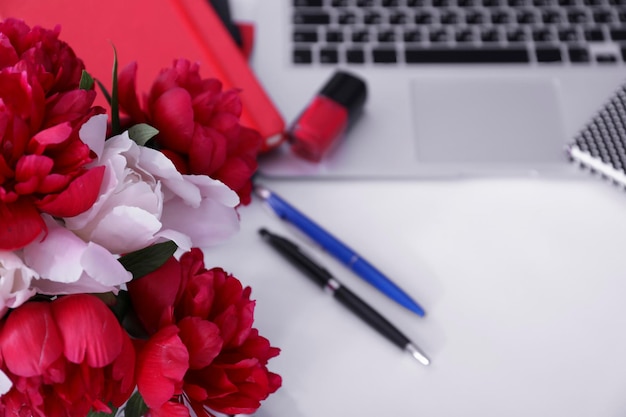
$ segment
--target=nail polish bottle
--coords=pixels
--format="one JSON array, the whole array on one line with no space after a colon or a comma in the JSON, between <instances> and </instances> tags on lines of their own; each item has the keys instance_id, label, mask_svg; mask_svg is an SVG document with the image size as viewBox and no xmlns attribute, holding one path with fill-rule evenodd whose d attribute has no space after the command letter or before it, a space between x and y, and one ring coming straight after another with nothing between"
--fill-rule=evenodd
<instances>
[{"instance_id":1,"label":"nail polish bottle","mask_svg":"<svg viewBox=\"0 0 626 417\"><path fill-rule=\"evenodd\" d=\"M361 114L366 100L367 90L365 82L352 74L342 71L337 71L308 104L287 132L287 137L290 142L291 150L298 156L313 162L319 162L329 149L336 144L339 140Z\"/></svg>"}]
</instances>

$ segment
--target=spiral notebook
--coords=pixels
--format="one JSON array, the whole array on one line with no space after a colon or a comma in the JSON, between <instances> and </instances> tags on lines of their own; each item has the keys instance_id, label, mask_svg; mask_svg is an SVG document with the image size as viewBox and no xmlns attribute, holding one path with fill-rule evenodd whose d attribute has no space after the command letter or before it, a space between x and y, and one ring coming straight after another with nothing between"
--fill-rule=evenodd
<instances>
[{"instance_id":1,"label":"spiral notebook","mask_svg":"<svg viewBox=\"0 0 626 417\"><path fill-rule=\"evenodd\" d=\"M626 85L623 85L606 103L584 128L579 133L569 148L569 153L572 159L577 162L583 167L599 174L619 185L626 186Z\"/></svg>"}]
</instances>

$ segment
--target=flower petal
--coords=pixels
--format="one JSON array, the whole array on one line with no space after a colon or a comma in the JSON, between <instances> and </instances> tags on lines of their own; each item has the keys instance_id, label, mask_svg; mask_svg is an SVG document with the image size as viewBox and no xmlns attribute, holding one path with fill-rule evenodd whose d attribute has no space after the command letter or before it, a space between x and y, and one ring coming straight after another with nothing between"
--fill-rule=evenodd
<instances>
[{"instance_id":1,"label":"flower petal","mask_svg":"<svg viewBox=\"0 0 626 417\"><path fill-rule=\"evenodd\" d=\"M138 371L137 380L137 387L147 405L152 409L158 409L170 399L174 394L180 394L182 390L183 378L189 367L189 355L187 350L178 335L179 330L174 324L163 328L150 338L138 355L137 367Z\"/></svg>"},{"instance_id":2,"label":"flower petal","mask_svg":"<svg viewBox=\"0 0 626 417\"><path fill-rule=\"evenodd\" d=\"M155 235L161 228L162 224L154 215L138 207L119 206L114 208L111 212L102 217L100 221L89 236L90 239L114 253L121 254L130 252L141 249L155 242Z\"/></svg>"},{"instance_id":3,"label":"flower petal","mask_svg":"<svg viewBox=\"0 0 626 417\"><path fill-rule=\"evenodd\" d=\"M118 78L118 99L121 110L130 116L134 123L144 123L147 121L145 116L141 109L138 97L136 92L137 62L131 62L124 67L119 73Z\"/></svg>"},{"instance_id":4,"label":"flower petal","mask_svg":"<svg viewBox=\"0 0 626 417\"><path fill-rule=\"evenodd\" d=\"M202 175L184 175L185 180L197 186L202 197L200 207L193 207L181 199L170 199L164 207L161 219L164 229L169 229L179 231L190 237L195 247L206 248L223 242L238 232L240 227L239 216L234 208L239 202L237 195L221 182Z\"/></svg>"},{"instance_id":5,"label":"flower petal","mask_svg":"<svg viewBox=\"0 0 626 417\"><path fill-rule=\"evenodd\" d=\"M67 268L71 267L80 274L77 280L69 282L57 281L64 278L61 272L57 270L58 275L51 275L57 280L49 279L39 279L32 281L32 285L39 293L52 295L86 293L99 293L112 292L116 295L121 285L126 283L132 279L132 274L126 270L112 254L101 246L91 242L86 244L74 235L73 239L82 246L74 253L64 253L57 262ZM50 245L53 249L59 246Z\"/></svg>"},{"instance_id":6,"label":"flower petal","mask_svg":"<svg viewBox=\"0 0 626 417\"><path fill-rule=\"evenodd\" d=\"M105 142L107 125L107 114L100 114L92 117L82 125L79 131L79 136L84 144L85 143L99 158L101 156L103 151Z\"/></svg>"},{"instance_id":7,"label":"flower petal","mask_svg":"<svg viewBox=\"0 0 626 417\"><path fill-rule=\"evenodd\" d=\"M65 190L59 194L46 196L38 204L39 210L58 217L68 217L75 216L89 209L97 199L104 174L105 166L100 166L88 170L84 173L73 180Z\"/></svg>"},{"instance_id":8,"label":"flower petal","mask_svg":"<svg viewBox=\"0 0 626 417\"><path fill-rule=\"evenodd\" d=\"M10 372L16 375L24 377L33 377L43 375L49 366L63 354L63 342L50 309L50 304L41 302L29 302L14 310L7 318L4 326L0 335L0 346L5 364Z\"/></svg>"},{"instance_id":9,"label":"flower petal","mask_svg":"<svg viewBox=\"0 0 626 417\"><path fill-rule=\"evenodd\" d=\"M51 304L52 312L64 342L64 355L72 363L79 363L84 362L92 368L100 368L110 364L117 358L121 351L123 339L123 332L115 316L103 302L94 296L86 294L77 294L60 298Z\"/></svg>"},{"instance_id":10,"label":"flower petal","mask_svg":"<svg viewBox=\"0 0 626 417\"><path fill-rule=\"evenodd\" d=\"M0 251L0 318L4 315L9 308L16 308L28 300L35 292L31 287L31 280L38 277L37 273L25 265L20 257L14 252L4 251Z\"/></svg>"},{"instance_id":11,"label":"flower petal","mask_svg":"<svg viewBox=\"0 0 626 417\"><path fill-rule=\"evenodd\" d=\"M220 329L213 323L202 319L198 317L184 317L178 324L180 331L179 336L189 352L189 365L190 369L201 369L211 364L221 351L223 343L220 334Z\"/></svg>"},{"instance_id":12,"label":"flower petal","mask_svg":"<svg viewBox=\"0 0 626 417\"><path fill-rule=\"evenodd\" d=\"M189 409L185 404L177 403L172 401L168 401L159 408L157 409L150 409L148 416L151 417L189 417L190 415ZM202 416L207 414L205 413L201 414L195 414L198 416Z\"/></svg>"},{"instance_id":13,"label":"flower petal","mask_svg":"<svg viewBox=\"0 0 626 417\"><path fill-rule=\"evenodd\" d=\"M167 91L158 98L154 104L153 109L153 119L157 129L160 131L158 141L165 143L167 148L180 152L186 153L191 145L191 140L194 130L194 116L192 106L192 101L189 92L182 88L174 88Z\"/></svg>"},{"instance_id":14,"label":"flower petal","mask_svg":"<svg viewBox=\"0 0 626 417\"><path fill-rule=\"evenodd\" d=\"M175 258L171 257L157 270L139 279L134 280L127 284L133 307L146 330L151 334L155 333L163 323L164 316L164 312L170 311L175 301L179 288L181 280L181 268L179 263Z\"/></svg>"},{"instance_id":15,"label":"flower petal","mask_svg":"<svg viewBox=\"0 0 626 417\"><path fill-rule=\"evenodd\" d=\"M46 230L44 222L35 206L25 199L19 199L15 202L11 203L4 203L0 202L0 219L2 219L0 227L0 249L7 250L14 250L23 247L31 242L42 232Z\"/></svg>"},{"instance_id":16,"label":"flower petal","mask_svg":"<svg viewBox=\"0 0 626 417\"><path fill-rule=\"evenodd\" d=\"M1 396L5 394L10 390L12 386L12 382L4 372L0 371L0 396Z\"/></svg>"},{"instance_id":17,"label":"flower petal","mask_svg":"<svg viewBox=\"0 0 626 417\"><path fill-rule=\"evenodd\" d=\"M40 154L44 151L46 147L53 145L57 145L64 142L69 139L73 130L70 123L66 122L61 124L55 125L39 132L33 137L29 146L32 153Z\"/></svg>"},{"instance_id":18,"label":"flower petal","mask_svg":"<svg viewBox=\"0 0 626 417\"><path fill-rule=\"evenodd\" d=\"M45 219L49 232L46 238L40 241L36 241L32 243L24 248L24 256L25 262L41 276L57 282L70 283L77 281L80 277L82 273L82 269L80 265L80 260L87 244L71 232L60 225L52 218L46 216ZM58 249L63 247L63 251Z\"/></svg>"}]
</instances>

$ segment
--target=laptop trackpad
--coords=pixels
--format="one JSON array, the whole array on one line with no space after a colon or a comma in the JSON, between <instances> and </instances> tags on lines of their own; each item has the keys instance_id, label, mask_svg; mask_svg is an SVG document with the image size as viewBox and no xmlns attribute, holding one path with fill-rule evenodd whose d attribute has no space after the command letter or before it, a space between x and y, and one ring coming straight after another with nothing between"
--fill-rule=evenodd
<instances>
[{"instance_id":1,"label":"laptop trackpad","mask_svg":"<svg viewBox=\"0 0 626 417\"><path fill-rule=\"evenodd\" d=\"M425 162L448 163L507 163L518 164L559 161L563 160L564 129L557 92L557 85L554 80L545 78L461 77L455 80L434 77L412 81L414 112L413 122L416 135L418 160Z\"/></svg>"}]
</instances>

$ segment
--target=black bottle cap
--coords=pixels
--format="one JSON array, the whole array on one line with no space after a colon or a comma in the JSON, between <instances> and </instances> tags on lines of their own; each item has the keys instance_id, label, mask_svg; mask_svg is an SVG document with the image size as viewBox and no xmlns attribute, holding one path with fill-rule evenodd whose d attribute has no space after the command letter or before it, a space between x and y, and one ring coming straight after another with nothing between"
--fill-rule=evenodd
<instances>
[{"instance_id":1,"label":"black bottle cap","mask_svg":"<svg viewBox=\"0 0 626 417\"><path fill-rule=\"evenodd\" d=\"M348 110L348 117L351 119L360 114L366 100L367 94L367 88L365 82L356 76L343 71L337 71L323 87L318 93L333 100Z\"/></svg>"}]
</instances>

